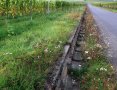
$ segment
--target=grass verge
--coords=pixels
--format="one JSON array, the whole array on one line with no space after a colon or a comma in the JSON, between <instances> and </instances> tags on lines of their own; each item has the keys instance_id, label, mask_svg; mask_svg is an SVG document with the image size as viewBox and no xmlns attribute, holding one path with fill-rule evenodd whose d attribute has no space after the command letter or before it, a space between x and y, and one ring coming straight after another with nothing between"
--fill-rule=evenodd
<instances>
[{"instance_id":1,"label":"grass verge","mask_svg":"<svg viewBox=\"0 0 117 90\"><path fill-rule=\"evenodd\" d=\"M100 3L93 3L93 5L97 6L110 11L113 12L117 12L117 2L104 2Z\"/></svg>"},{"instance_id":2,"label":"grass verge","mask_svg":"<svg viewBox=\"0 0 117 90\"><path fill-rule=\"evenodd\" d=\"M85 17L85 21L83 26L85 30L85 44L83 49L84 51L84 55L86 59L86 63L85 64L79 71L77 70L73 71L74 75L73 76L79 80L80 78L80 84L81 90L116 90L117 88L117 84L115 76L115 71L112 65L108 63L107 58L106 58L104 53L104 49L106 46L102 41L99 30L98 29L94 22L93 17L88 10Z\"/></svg>"},{"instance_id":3,"label":"grass verge","mask_svg":"<svg viewBox=\"0 0 117 90\"><path fill-rule=\"evenodd\" d=\"M30 17L23 17L19 19L16 19L8 20L7 26L5 22L6 21L0 21L0 71L0 90L33 90L37 89L42 90L44 89L44 84L49 68L54 62L58 56L73 29L77 25L80 18L82 14L83 8L79 7L81 8L79 11L79 8L75 8L72 10L68 12L61 11L48 14L46 14L36 15L33 19L33 21L30 21Z\"/></svg>"},{"instance_id":4,"label":"grass verge","mask_svg":"<svg viewBox=\"0 0 117 90\"><path fill-rule=\"evenodd\" d=\"M113 12L117 13L117 9L107 9Z\"/></svg>"},{"instance_id":5,"label":"grass verge","mask_svg":"<svg viewBox=\"0 0 117 90\"><path fill-rule=\"evenodd\" d=\"M117 83L115 77L115 72L113 66L110 64L108 62L104 54L104 49L106 45L102 42L100 35L100 33L97 28L93 19L93 17L88 11L86 18L85 17L86 21L85 29L86 33L86 39L85 52L84 52L87 59L87 64L86 62L87 70L83 76L82 74L81 86L82 90L115 90L117 89L116 86Z\"/></svg>"}]
</instances>

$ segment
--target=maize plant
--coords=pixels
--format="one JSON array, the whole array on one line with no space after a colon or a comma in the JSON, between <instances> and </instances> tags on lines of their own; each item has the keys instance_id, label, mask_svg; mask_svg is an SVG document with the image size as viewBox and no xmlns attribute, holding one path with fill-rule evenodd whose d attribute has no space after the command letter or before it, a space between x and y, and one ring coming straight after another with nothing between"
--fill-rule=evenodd
<instances>
[{"instance_id":1,"label":"maize plant","mask_svg":"<svg viewBox=\"0 0 117 90\"><path fill-rule=\"evenodd\" d=\"M59 9L67 8L67 7L72 5L72 6L74 5L68 2L62 1L43 0L0 0L0 16L2 16L6 15L7 18L12 18L10 17L14 18L18 16L28 15L32 15L32 13L40 13L45 12L45 13L49 12L56 11ZM83 5L83 3L79 4L77 5ZM75 3L74 6L76 5Z\"/></svg>"}]
</instances>

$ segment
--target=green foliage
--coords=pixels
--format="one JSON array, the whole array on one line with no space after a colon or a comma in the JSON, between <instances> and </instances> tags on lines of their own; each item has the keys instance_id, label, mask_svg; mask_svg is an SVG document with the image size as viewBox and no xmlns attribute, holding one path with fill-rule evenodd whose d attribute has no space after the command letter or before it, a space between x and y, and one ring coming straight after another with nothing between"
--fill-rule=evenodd
<instances>
[{"instance_id":1,"label":"green foliage","mask_svg":"<svg viewBox=\"0 0 117 90\"><path fill-rule=\"evenodd\" d=\"M99 56L101 57L98 57L94 60L89 61L88 64L89 68L88 66L87 71L82 77L82 82L81 80L82 89L84 90L88 88L89 90L93 90L91 89L96 90L94 89L103 90L109 90L107 89L111 90L115 90L114 89L116 85L116 81L113 79L115 79L114 76L115 78L114 73L115 73L111 65L110 65L104 60L106 60L103 56Z\"/></svg>"},{"instance_id":2,"label":"green foliage","mask_svg":"<svg viewBox=\"0 0 117 90\"><path fill-rule=\"evenodd\" d=\"M14 18L18 16L30 15L32 13L40 13L45 12L43 13L47 12L48 6L48 1L42 0L43 1L39 0L0 0L0 16L2 16L6 15L8 19L9 18L12 18L10 17ZM49 5L49 9L52 11L54 11L61 8L68 8L66 7L71 6L71 3L63 1L50 1ZM84 3L78 3L80 4L74 3L74 5L79 5L81 6L82 5L83 7Z\"/></svg>"},{"instance_id":3,"label":"green foliage","mask_svg":"<svg viewBox=\"0 0 117 90\"><path fill-rule=\"evenodd\" d=\"M15 19L8 19L8 20L7 28L4 20L2 20L0 22L0 71L0 90L33 90L37 89L39 90L43 90L46 77L49 68L54 62L58 56L63 46L67 40L70 34L77 22L81 13L81 11L79 11L79 8L73 7L71 8L75 10L74 11L64 12L66 11L53 12L55 13L51 12L50 14L39 13L41 14L33 14L34 17L32 21L30 21L30 16L26 16L18 17ZM77 17L72 15L77 12L80 12L78 13L77 13Z\"/></svg>"},{"instance_id":4,"label":"green foliage","mask_svg":"<svg viewBox=\"0 0 117 90\"><path fill-rule=\"evenodd\" d=\"M86 35L85 52L84 54L87 59L86 65L88 66L86 72L81 77L81 89L84 90L116 90L115 72L114 68L113 67L112 65L111 67L111 64L107 62L107 58L106 58L104 53L103 51L106 46L103 42L99 42L102 40L100 40L101 38L99 34L100 34L97 29L97 28L94 23L93 16L89 13L91 12L87 11L87 15L85 19L86 20L85 27L85 32L87 33Z\"/></svg>"},{"instance_id":5,"label":"green foliage","mask_svg":"<svg viewBox=\"0 0 117 90\"><path fill-rule=\"evenodd\" d=\"M95 3L94 5L101 7L112 9L117 9L117 2L108 2L102 3L104 2L100 3Z\"/></svg>"}]
</instances>

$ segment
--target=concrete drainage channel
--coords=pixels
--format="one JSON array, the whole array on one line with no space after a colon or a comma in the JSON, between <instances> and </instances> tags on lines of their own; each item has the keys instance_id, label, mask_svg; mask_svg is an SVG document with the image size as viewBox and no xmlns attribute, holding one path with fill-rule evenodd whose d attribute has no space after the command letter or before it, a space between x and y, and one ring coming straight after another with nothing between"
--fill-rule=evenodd
<instances>
[{"instance_id":1,"label":"concrete drainage channel","mask_svg":"<svg viewBox=\"0 0 117 90\"><path fill-rule=\"evenodd\" d=\"M84 35L85 37L85 32L83 28L83 27L85 20L84 21L86 13L84 13L80 21L80 24L79 25L71 37L66 45L65 44L64 51L62 57L59 58L59 59L50 71L48 75L45 87L45 90L80 90L80 76L79 79L75 79L75 77L73 75L75 70L80 71L84 65L85 61L85 58L84 58L82 50L83 50L83 46L85 38ZM80 72L77 74L80 75Z\"/></svg>"}]
</instances>

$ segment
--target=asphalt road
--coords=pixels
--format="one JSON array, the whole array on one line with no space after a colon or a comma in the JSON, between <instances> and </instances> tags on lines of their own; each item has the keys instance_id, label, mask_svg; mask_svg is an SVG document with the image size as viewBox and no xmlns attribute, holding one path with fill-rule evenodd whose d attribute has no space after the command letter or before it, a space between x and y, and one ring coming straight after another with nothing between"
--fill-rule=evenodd
<instances>
[{"instance_id":1,"label":"asphalt road","mask_svg":"<svg viewBox=\"0 0 117 90\"><path fill-rule=\"evenodd\" d=\"M88 5L88 6L92 14L93 15L96 22L96 23L100 29L101 31L101 33L103 37L105 42L108 46L109 47L107 51L107 55L109 59L110 63L114 64L113 65L116 69L117 71L117 13L114 13L101 8L96 7L89 4Z\"/></svg>"}]
</instances>

